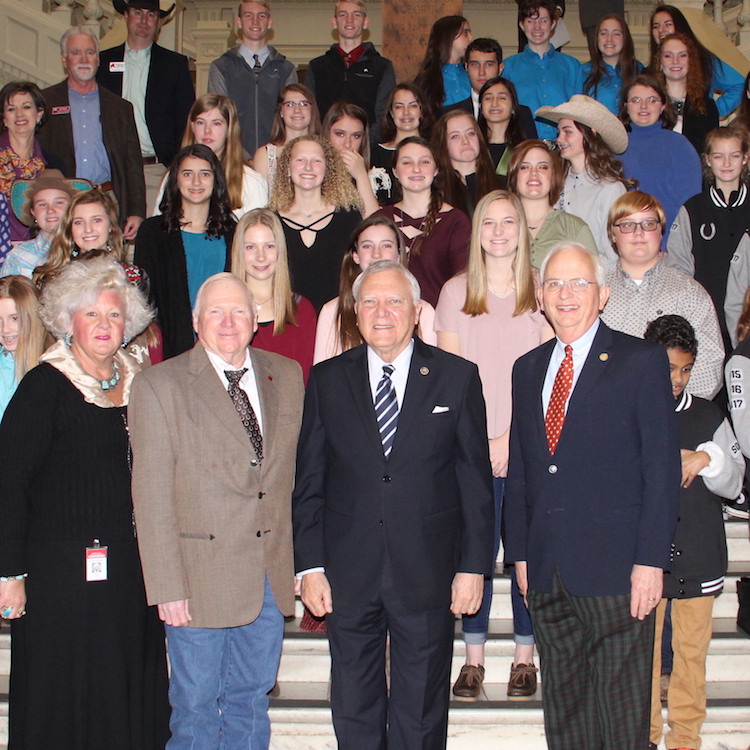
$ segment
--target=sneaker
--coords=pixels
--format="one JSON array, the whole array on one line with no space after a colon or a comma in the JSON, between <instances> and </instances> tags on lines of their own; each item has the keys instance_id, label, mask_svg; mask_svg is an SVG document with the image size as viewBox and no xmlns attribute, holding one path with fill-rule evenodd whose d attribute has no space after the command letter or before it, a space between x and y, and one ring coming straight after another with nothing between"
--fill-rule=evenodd
<instances>
[{"instance_id":1,"label":"sneaker","mask_svg":"<svg viewBox=\"0 0 750 750\"><path fill-rule=\"evenodd\" d=\"M746 520L750 519L750 509L748 501L743 492L738 498L733 501L724 501L724 510L728 517L729 516Z\"/></svg>"},{"instance_id":2,"label":"sneaker","mask_svg":"<svg viewBox=\"0 0 750 750\"><path fill-rule=\"evenodd\" d=\"M532 664L519 663L511 666L510 674L507 691L508 698L512 700L528 700L534 697L537 690L537 675L538 669Z\"/></svg>"},{"instance_id":3,"label":"sneaker","mask_svg":"<svg viewBox=\"0 0 750 750\"><path fill-rule=\"evenodd\" d=\"M461 669L460 673L452 689L453 694L458 701L476 701L481 691L485 675L485 668L481 665L464 665Z\"/></svg>"}]
</instances>

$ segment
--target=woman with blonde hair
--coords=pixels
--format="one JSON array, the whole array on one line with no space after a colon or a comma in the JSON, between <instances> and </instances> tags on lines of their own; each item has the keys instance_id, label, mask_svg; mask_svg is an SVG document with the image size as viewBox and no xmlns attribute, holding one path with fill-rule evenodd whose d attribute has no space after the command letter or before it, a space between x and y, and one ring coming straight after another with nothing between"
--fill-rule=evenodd
<instances>
[{"instance_id":1,"label":"woman with blonde hair","mask_svg":"<svg viewBox=\"0 0 750 750\"><path fill-rule=\"evenodd\" d=\"M248 156L243 149L240 132L239 116L235 103L229 98L220 94L208 93L198 98L191 108L182 141L181 148L199 143L208 146L215 154L223 169L227 187L229 205L237 221L248 210L264 206L268 199L268 187L264 178L248 164ZM164 188L169 172L164 176L153 214L158 215L164 211L162 207Z\"/></svg>"},{"instance_id":2,"label":"woman with blonde hair","mask_svg":"<svg viewBox=\"0 0 750 750\"><path fill-rule=\"evenodd\" d=\"M403 236L390 217L380 214L374 214L363 220L352 234L348 250L342 262L339 286L339 296L324 305L319 314L315 342L314 363L323 361L361 344L363 340L356 323L354 307L353 285L356 278L373 262L380 260L393 260L407 266L408 258ZM416 332L424 342L434 346L437 342L433 328L434 308L423 298Z\"/></svg>"},{"instance_id":3,"label":"woman with blonde hair","mask_svg":"<svg viewBox=\"0 0 750 750\"><path fill-rule=\"evenodd\" d=\"M279 153L286 143L298 136L310 134L319 135L321 130L321 120L315 97L309 88L299 83L291 83L280 90L271 129L270 141L258 149L252 159L253 168L267 181L269 192L272 187Z\"/></svg>"},{"instance_id":4,"label":"woman with blonde hair","mask_svg":"<svg viewBox=\"0 0 750 750\"><path fill-rule=\"evenodd\" d=\"M337 151L327 140L315 135L299 136L285 146L280 156L269 208L277 213L282 221L288 255L292 288L311 302L316 311L337 294L339 269L349 236L361 219L362 201Z\"/></svg>"},{"instance_id":5,"label":"woman with blonde hair","mask_svg":"<svg viewBox=\"0 0 750 750\"><path fill-rule=\"evenodd\" d=\"M20 381L27 372L38 364L39 357L45 349L46 334L38 313L38 291L32 282L25 277L12 275L0 279L0 420Z\"/></svg>"},{"instance_id":6,"label":"woman with blonde hair","mask_svg":"<svg viewBox=\"0 0 750 750\"><path fill-rule=\"evenodd\" d=\"M251 342L253 347L277 353L295 360L300 364L306 383L313 360L316 320L314 308L308 300L292 291L288 263L286 241L281 223L277 215L269 209L261 208L252 210L244 215L236 227L231 253L231 272L245 283L252 293L255 302L258 327Z\"/></svg>"},{"instance_id":7,"label":"woman with blonde hair","mask_svg":"<svg viewBox=\"0 0 750 750\"><path fill-rule=\"evenodd\" d=\"M492 467L496 514L495 539L495 558L499 549L501 506L508 461L511 412L511 374L515 360L554 335L538 306L536 297L537 275L531 265L530 244L522 202L515 194L497 189L480 199L474 214L467 270L445 283L436 310L435 326L439 347L477 364L487 407L489 450ZM467 660L452 691L458 700L475 700L479 695L484 677L485 646L492 595L492 582L490 578L485 583L482 605L477 614L462 618ZM533 663L534 641L530 618L513 576L512 598L516 647L508 687L508 696L513 699L529 699L536 693L536 668Z\"/></svg>"}]
</instances>

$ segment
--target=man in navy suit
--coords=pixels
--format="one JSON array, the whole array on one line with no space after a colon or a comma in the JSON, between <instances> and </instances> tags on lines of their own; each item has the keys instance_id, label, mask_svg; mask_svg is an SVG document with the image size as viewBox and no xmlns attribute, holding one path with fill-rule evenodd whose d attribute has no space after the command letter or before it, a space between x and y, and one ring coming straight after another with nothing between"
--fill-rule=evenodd
<instances>
[{"instance_id":1,"label":"man in navy suit","mask_svg":"<svg viewBox=\"0 0 750 750\"><path fill-rule=\"evenodd\" d=\"M332 664L331 703L339 750L443 750L446 745L450 670L455 614L476 612L481 604L483 579L492 572L492 534L494 515L483 396L476 365L422 343L414 334L420 299L419 285L407 269L391 260L372 263L353 285L358 328L366 343L314 367L307 388L299 446L293 508L295 563L301 582L301 598L315 616L327 616ZM387 635L390 639L391 669L390 696L386 688L385 661Z\"/></svg>"},{"instance_id":2,"label":"man in navy suit","mask_svg":"<svg viewBox=\"0 0 750 750\"><path fill-rule=\"evenodd\" d=\"M513 404L509 472L506 484L504 530L506 561L515 563L520 590L526 594L541 657L546 737L550 750L642 750L648 746L650 683L655 606L661 598L663 569L668 568L679 503L680 453L668 365L664 352L644 341L611 330L598 319L609 295L598 254L579 245L565 244L553 249L542 265L539 301L557 336L518 360L513 372Z\"/></svg>"}]
</instances>

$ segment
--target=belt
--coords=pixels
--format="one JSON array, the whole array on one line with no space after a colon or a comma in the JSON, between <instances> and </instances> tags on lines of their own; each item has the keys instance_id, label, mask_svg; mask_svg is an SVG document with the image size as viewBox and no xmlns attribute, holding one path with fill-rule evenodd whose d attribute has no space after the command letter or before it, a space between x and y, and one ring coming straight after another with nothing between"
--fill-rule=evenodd
<instances>
[{"instance_id":1,"label":"belt","mask_svg":"<svg viewBox=\"0 0 750 750\"><path fill-rule=\"evenodd\" d=\"M144 166L149 165L154 165L159 163L159 159L155 154L150 156L142 156L142 163Z\"/></svg>"},{"instance_id":2,"label":"belt","mask_svg":"<svg viewBox=\"0 0 750 750\"><path fill-rule=\"evenodd\" d=\"M103 192L113 192L113 185L111 181L107 181L100 183L96 184L93 186Z\"/></svg>"}]
</instances>

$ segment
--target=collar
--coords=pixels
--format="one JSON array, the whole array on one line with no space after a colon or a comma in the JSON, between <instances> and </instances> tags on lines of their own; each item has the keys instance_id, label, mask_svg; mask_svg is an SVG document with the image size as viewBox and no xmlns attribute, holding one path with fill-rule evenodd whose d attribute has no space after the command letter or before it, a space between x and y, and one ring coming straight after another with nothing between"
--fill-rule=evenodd
<instances>
[{"instance_id":1,"label":"collar","mask_svg":"<svg viewBox=\"0 0 750 750\"><path fill-rule=\"evenodd\" d=\"M150 58L153 43L146 48L137 50L130 48L127 42L125 42L125 57L131 56L137 58Z\"/></svg>"},{"instance_id":2,"label":"collar","mask_svg":"<svg viewBox=\"0 0 750 750\"><path fill-rule=\"evenodd\" d=\"M259 50L254 51L242 43L240 43L238 51L241 56L245 59L248 64L252 67L254 66L254 55L258 55L259 61L263 66L270 55L270 48L267 44Z\"/></svg>"},{"instance_id":3,"label":"collar","mask_svg":"<svg viewBox=\"0 0 750 750\"><path fill-rule=\"evenodd\" d=\"M343 50L340 45L336 44L336 50L347 68L357 62L363 54L365 50L365 46L362 42L358 47L348 53Z\"/></svg>"},{"instance_id":4,"label":"collar","mask_svg":"<svg viewBox=\"0 0 750 750\"><path fill-rule=\"evenodd\" d=\"M663 254L660 253L660 255L655 265L648 269L645 273L641 282L642 283L646 281L651 276L657 275L665 263ZM634 281L628 272L623 269L619 260L616 267L623 278Z\"/></svg>"},{"instance_id":5,"label":"collar","mask_svg":"<svg viewBox=\"0 0 750 750\"><path fill-rule=\"evenodd\" d=\"M734 208L742 205L746 200L748 189L746 183L740 183L739 189L731 193L727 201L724 197L722 191L718 190L715 185L710 186L709 191L709 196L714 205L721 208Z\"/></svg>"},{"instance_id":6,"label":"collar","mask_svg":"<svg viewBox=\"0 0 750 750\"><path fill-rule=\"evenodd\" d=\"M366 348L367 352L368 367L370 371L379 373L378 378L380 378L382 373L382 368L384 365L391 364L396 371L407 372L414 350L414 339L412 338L406 348L390 363L386 362L380 358L374 350L368 344Z\"/></svg>"},{"instance_id":7,"label":"collar","mask_svg":"<svg viewBox=\"0 0 750 750\"><path fill-rule=\"evenodd\" d=\"M686 390L684 390L680 397L676 402L675 411L676 412L686 411L691 408L693 400L693 396Z\"/></svg>"},{"instance_id":8,"label":"collar","mask_svg":"<svg viewBox=\"0 0 750 750\"><path fill-rule=\"evenodd\" d=\"M524 52L536 58L543 59L551 57L557 53L557 51L551 43L549 43L549 48L544 54L540 55L532 50L531 50L528 42L524 48Z\"/></svg>"},{"instance_id":9,"label":"collar","mask_svg":"<svg viewBox=\"0 0 750 750\"><path fill-rule=\"evenodd\" d=\"M587 352L589 351L600 326L600 319L598 316L591 327L577 339L569 344L573 348L574 356L578 353ZM563 343L557 336L555 345L559 350L563 357L565 348L568 344Z\"/></svg>"},{"instance_id":10,"label":"collar","mask_svg":"<svg viewBox=\"0 0 750 750\"><path fill-rule=\"evenodd\" d=\"M239 367L229 364L218 355L209 350L204 345L204 349L209 360L214 368L222 372L226 370L237 370L245 368L251 371L254 369L250 355L249 348L246 350L244 363Z\"/></svg>"},{"instance_id":11,"label":"collar","mask_svg":"<svg viewBox=\"0 0 750 750\"><path fill-rule=\"evenodd\" d=\"M68 86L68 93L69 99L77 99L79 100L95 96L98 98L99 94L98 83L94 89L90 92L83 94L79 92Z\"/></svg>"}]
</instances>

